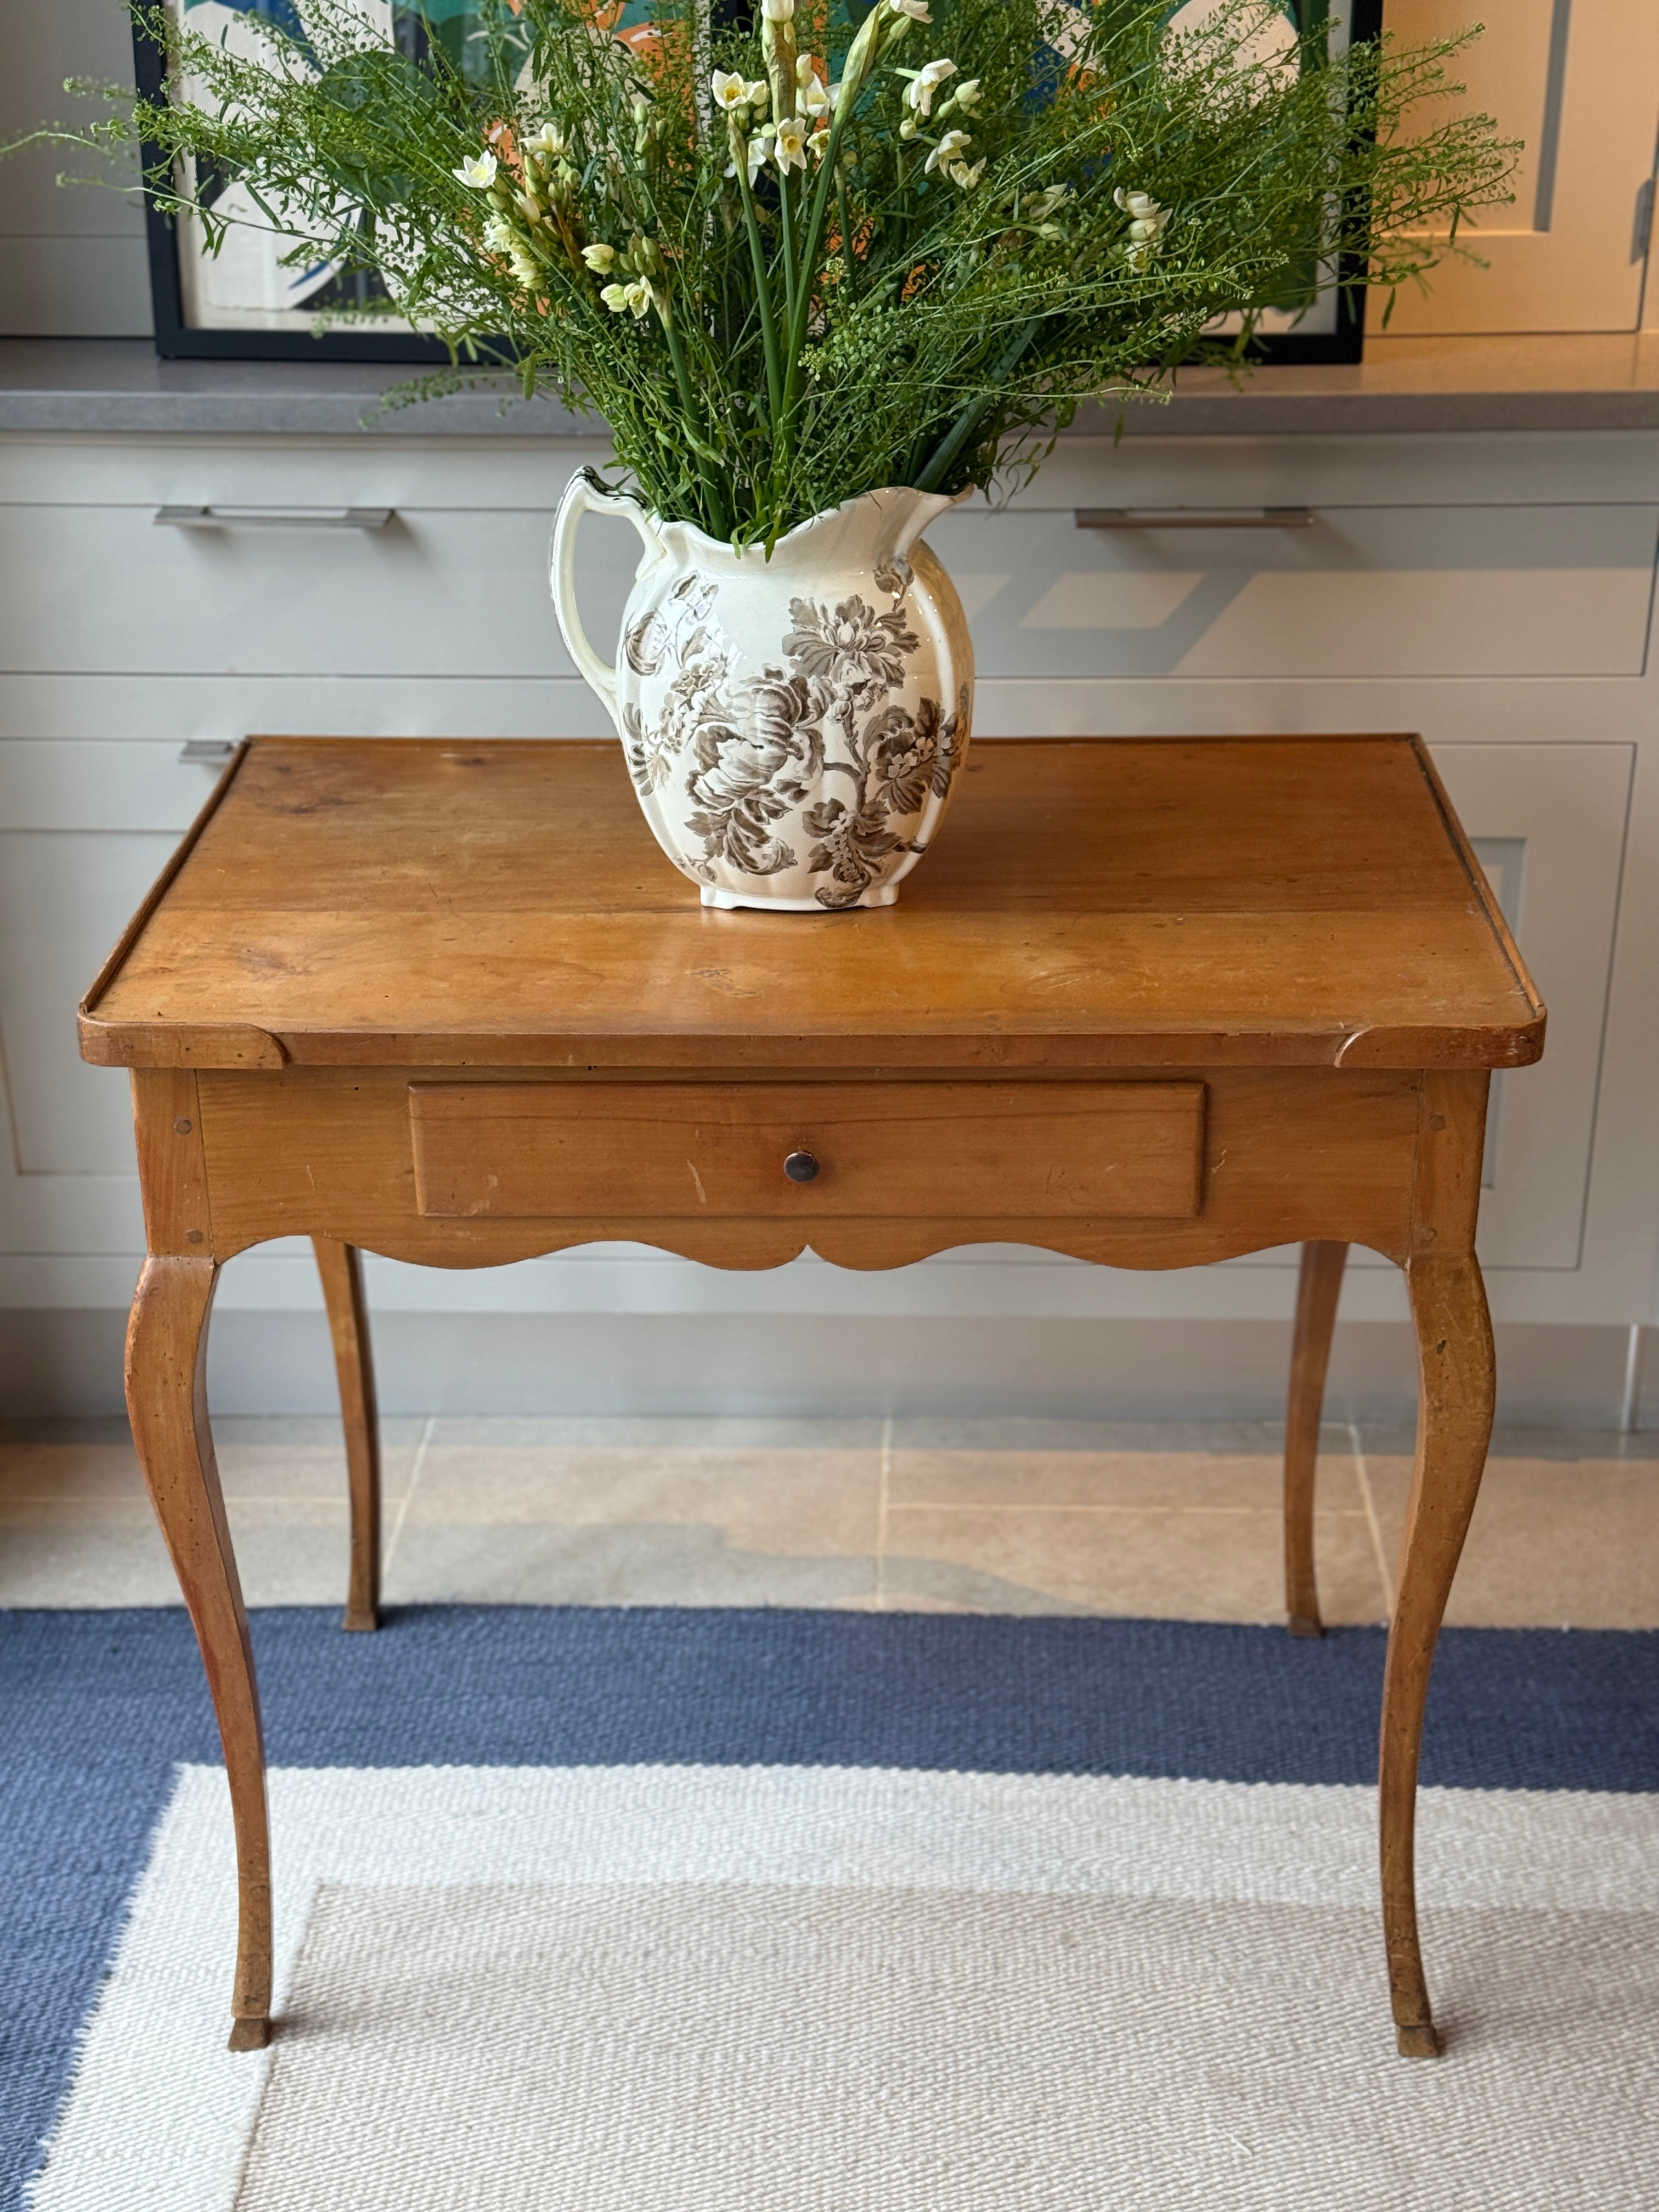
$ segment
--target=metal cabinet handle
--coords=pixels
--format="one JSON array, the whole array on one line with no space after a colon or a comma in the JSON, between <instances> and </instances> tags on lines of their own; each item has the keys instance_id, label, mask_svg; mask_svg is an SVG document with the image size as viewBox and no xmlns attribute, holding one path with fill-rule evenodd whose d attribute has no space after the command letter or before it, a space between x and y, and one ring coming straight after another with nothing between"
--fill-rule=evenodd
<instances>
[{"instance_id":1,"label":"metal cabinet handle","mask_svg":"<svg viewBox=\"0 0 1659 2212\"><path fill-rule=\"evenodd\" d=\"M156 525L198 529L240 528L333 529L372 532L384 530L397 511L391 507L313 507L167 505L158 508L152 518Z\"/></svg>"},{"instance_id":2,"label":"metal cabinet handle","mask_svg":"<svg viewBox=\"0 0 1659 2212\"><path fill-rule=\"evenodd\" d=\"M1159 531L1182 529L1224 530L1234 529L1302 529L1312 526L1314 512L1306 507L1273 507L1254 510L1197 511L1180 508L1139 510L1122 508L1075 509L1075 524L1079 529Z\"/></svg>"},{"instance_id":3,"label":"metal cabinet handle","mask_svg":"<svg viewBox=\"0 0 1659 2212\"><path fill-rule=\"evenodd\" d=\"M811 1152L798 1149L788 1155L784 1161L784 1171L788 1179L794 1182L803 1184L816 1179L820 1171L820 1162Z\"/></svg>"}]
</instances>

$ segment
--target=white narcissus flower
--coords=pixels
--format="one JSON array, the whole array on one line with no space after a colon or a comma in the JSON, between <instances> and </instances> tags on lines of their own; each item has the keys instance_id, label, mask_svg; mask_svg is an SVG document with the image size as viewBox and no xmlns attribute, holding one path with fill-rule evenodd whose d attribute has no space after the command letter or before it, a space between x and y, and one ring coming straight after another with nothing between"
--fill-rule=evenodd
<instances>
[{"instance_id":1,"label":"white narcissus flower","mask_svg":"<svg viewBox=\"0 0 1659 2212\"><path fill-rule=\"evenodd\" d=\"M828 114L831 106L831 95L817 73L811 55L802 55L798 58L796 72L799 110L804 115L815 119Z\"/></svg>"},{"instance_id":2,"label":"white narcissus flower","mask_svg":"<svg viewBox=\"0 0 1659 2212\"><path fill-rule=\"evenodd\" d=\"M487 189L495 180L499 165L496 156L487 149L481 155L465 160L452 172L461 182L476 189Z\"/></svg>"},{"instance_id":3,"label":"white narcissus flower","mask_svg":"<svg viewBox=\"0 0 1659 2212\"><path fill-rule=\"evenodd\" d=\"M906 104L922 117L930 116L934 94L939 86L957 72L957 64L952 58L943 58L928 62L921 70L912 73L903 97Z\"/></svg>"},{"instance_id":4,"label":"white narcissus flower","mask_svg":"<svg viewBox=\"0 0 1659 2212\"><path fill-rule=\"evenodd\" d=\"M923 173L929 174L956 161L972 143L969 133L952 129L947 132L930 153Z\"/></svg>"},{"instance_id":5,"label":"white narcissus flower","mask_svg":"<svg viewBox=\"0 0 1659 2212\"><path fill-rule=\"evenodd\" d=\"M625 286L618 283L605 286L600 295L601 301L615 315L631 311L636 320L643 320L649 313L654 299L653 288L647 280L640 279Z\"/></svg>"},{"instance_id":6,"label":"white narcissus flower","mask_svg":"<svg viewBox=\"0 0 1659 2212\"><path fill-rule=\"evenodd\" d=\"M1126 258L1129 268L1138 272L1146 268L1170 217L1170 210L1144 192L1119 187L1114 193L1114 204L1131 216Z\"/></svg>"},{"instance_id":7,"label":"white narcissus flower","mask_svg":"<svg viewBox=\"0 0 1659 2212\"><path fill-rule=\"evenodd\" d=\"M483 234L485 245L492 251L500 253L507 253L518 250L518 238L511 224L500 216L492 216L485 223Z\"/></svg>"},{"instance_id":8,"label":"white narcissus flower","mask_svg":"<svg viewBox=\"0 0 1659 2212\"><path fill-rule=\"evenodd\" d=\"M963 191L970 191L977 187L984 173L988 157L971 166L959 161L951 164L945 173Z\"/></svg>"},{"instance_id":9,"label":"white narcissus flower","mask_svg":"<svg viewBox=\"0 0 1659 2212\"><path fill-rule=\"evenodd\" d=\"M971 77L959 84L947 104L963 113L972 113L978 108L981 95L981 80Z\"/></svg>"},{"instance_id":10,"label":"white narcissus flower","mask_svg":"<svg viewBox=\"0 0 1659 2212\"><path fill-rule=\"evenodd\" d=\"M757 133L747 140L743 147L749 185L752 189L767 159L770 143L770 138ZM735 178L738 173L735 152L734 158L724 172L727 178Z\"/></svg>"},{"instance_id":11,"label":"white narcissus flower","mask_svg":"<svg viewBox=\"0 0 1659 2212\"><path fill-rule=\"evenodd\" d=\"M781 121L776 127L775 147L775 160L780 172L786 173L792 169L805 169L806 164L807 123L803 118L796 117Z\"/></svg>"},{"instance_id":12,"label":"white narcissus flower","mask_svg":"<svg viewBox=\"0 0 1659 2212\"><path fill-rule=\"evenodd\" d=\"M795 14L795 0L763 0L763 13L765 20L773 22L787 22L793 21Z\"/></svg>"},{"instance_id":13,"label":"white narcissus flower","mask_svg":"<svg viewBox=\"0 0 1659 2212\"><path fill-rule=\"evenodd\" d=\"M738 71L715 70L710 82L716 107L728 113L747 107L750 87Z\"/></svg>"},{"instance_id":14,"label":"white narcissus flower","mask_svg":"<svg viewBox=\"0 0 1659 2212\"><path fill-rule=\"evenodd\" d=\"M932 23L929 0L889 0L889 6L892 15L927 24Z\"/></svg>"},{"instance_id":15,"label":"white narcissus flower","mask_svg":"<svg viewBox=\"0 0 1659 2212\"><path fill-rule=\"evenodd\" d=\"M1043 224L1073 194L1069 185L1061 184L1048 188L1028 198L1022 210L1023 219L1039 225Z\"/></svg>"},{"instance_id":16,"label":"white narcissus flower","mask_svg":"<svg viewBox=\"0 0 1659 2212\"><path fill-rule=\"evenodd\" d=\"M526 142L526 154L544 155L550 160L562 156L567 149L567 140L562 129L555 123L548 121Z\"/></svg>"},{"instance_id":17,"label":"white narcissus flower","mask_svg":"<svg viewBox=\"0 0 1659 2212\"><path fill-rule=\"evenodd\" d=\"M582 258L590 270L597 275L610 275L614 266L617 251L612 245L603 243L592 243L582 248Z\"/></svg>"}]
</instances>

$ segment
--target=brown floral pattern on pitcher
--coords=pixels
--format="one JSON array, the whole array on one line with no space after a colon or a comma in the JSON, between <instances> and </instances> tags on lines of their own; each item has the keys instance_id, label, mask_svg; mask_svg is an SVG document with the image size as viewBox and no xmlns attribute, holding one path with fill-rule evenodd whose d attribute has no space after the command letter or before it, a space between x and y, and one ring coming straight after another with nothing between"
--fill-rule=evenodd
<instances>
[{"instance_id":1,"label":"brown floral pattern on pitcher","mask_svg":"<svg viewBox=\"0 0 1659 2212\"><path fill-rule=\"evenodd\" d=\"M854 907L896 854L921 850L904 831L929 799L947 793L968 734L969 691L963 686L953 712L926 696L912 708L890 696L906 686L907 665L921 647L902 604L880 612L856 593L831 606L799 597L790 601L791 628L781 642L787 668L767 666L759 677L733 682L734 652L714 613L719 585L694 573L681 580L666 602L626 630L623 653L635 674L669 680L653 726L633 704L624 709L628 766L642 797L680 777L692 805L684 826L702 844L702 859L685 861L688 871L714 884L719 864L751 876L772 876L799 865L787 823L799 809L800 828L811 841L807 872L829 878L812 895L826 909ZM823 788L832 776L848 780L847 795Z\"/></svg>"}]
</instances>

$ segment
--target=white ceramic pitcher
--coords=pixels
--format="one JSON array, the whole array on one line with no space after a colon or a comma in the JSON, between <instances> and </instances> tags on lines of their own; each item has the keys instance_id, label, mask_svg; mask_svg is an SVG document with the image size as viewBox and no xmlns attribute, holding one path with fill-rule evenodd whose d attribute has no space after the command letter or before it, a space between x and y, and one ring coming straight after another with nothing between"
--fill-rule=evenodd
<instances>
[{"instance_id":1,"label":"white ceramic pitcher","mask_svg":"<svg viewBox=\"0 0 1659 2212\"><path fill-rule=\"evenodd\" d=\"M886 905L934 836L969 739L973 653L964 612L946 573L920 536L954 501L902 487L874 490L796 527L773 548L734 548L685 523L665 521L583 471L568 484L554 525L550 581L566 647L616 724L647 822L666 855L701 888L704 904L802 913ZM623 620L620 663L609 667L587 644L575 603L576 537L588 510L626 517L645 549Z\"/></svg>"}]
</instances>

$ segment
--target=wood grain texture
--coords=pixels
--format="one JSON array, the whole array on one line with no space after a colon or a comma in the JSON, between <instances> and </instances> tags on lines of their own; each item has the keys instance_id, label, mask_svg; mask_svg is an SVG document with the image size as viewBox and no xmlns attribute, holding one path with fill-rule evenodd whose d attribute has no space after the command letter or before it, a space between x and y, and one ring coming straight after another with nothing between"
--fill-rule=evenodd
<instances>
[{"instance_id":1,"label":"wood grain texture","mask_svg":"<svg viewBox=\"0 0 1659 2212\"><path fill-rule=\"evenodd\" d=\"M240 1921L233 2000L232 2049L254 2049L267 2040L271 1987L270 1847L261 1721L248 1629L209 1424L204 1383L208 1320L218 1272L215 1261L167 1255L146 1260L135 1297L126 1346L126 1395L135 1446L198 1641L222 1737L232 1803L239 1871Z\"/></svg>"},{"instance_id":2,"label":"wood grain texture","mask_svg":"<svg viewBox=\"0 0 1659 2212\"><path fill-rule=\"evenodd\" d=\"M131 1066L150 1251L135 1304L128 1364L134 1432L206 1660L230 1771L242 1884L237 2046L263 2039L270 2001L269 1882L257 1697L202 1391L206 1317L218 1263L254 1243L296 1233L313 1238L328 1297L352 1476L351 1626L374 1619L379 1479L360 1249L442 1267L493 1266L593 1242L632 1239L727 1268L778 1266L807 1248L852 1268L894 1267L961 1243L1022 1243L1131 1268L1198 1265L1296 1241L1306 1247L1287 1431L1285 1557L1292 1622L1317 1626L1310 1536L1320 1402L1345 1247L1364 1244L1407 1268L1422 1365L1419 1453L1389 1650L1381 1748L1383 1914L1400 2049L1437 2047L1417 1942L1411 1834L1419 1746L1433 1644L1479 1480L1492 1411L1492 1337L1474 1248L1489 1071L1538 1056L1545 1015L1419 742L1389 738L1006 743L976 749L945 836L896 909L817 918L704 911L648 839L614 745L257 740L136 922L82 1012L86 1056ZM781 1159L799 1148L821 1156L817 1181L791 1184Z\"/></svg>"},{"instance_id":3,"label":"wood grain texture","mask_svg":"<svg viewBox=\"0 0 1659 2212\"><path fill-rule=\"evenodd\" d=\"M1346 1243L1310 1240L1303 1245L1293 1336L1285 1446L1285 1541L1287 1620L1291 1633L1310 1638L1322 1634L1314 1559L1314 1519L1317 1456L1328 1364L1347 1253Z\"/></svg>"},{"instance_id":4,"label":"wood grain texture","mask_svg":"<svg viewBox=\"0 0 1659 2212\"><path fill-rule=\"evenodd\" d=\"M323 1235L399 1260L447 1267L492 1266L594 1242L633 1239L720 1267L750 1268L780 1265L809 1248L839 1264L862 1268L898 1266L960 1243L1038 1242L1054 1250L1128 1267L1195 1265L1310 1237L1361 1243L1402 1261L1409 1250L1411 1190L1419 1133L1420 1077L1406 1073L1316 1070L1218 1070L1206 1085L1201 1213L1142 1223L1103 1217L976 1213L985 1191L964 1187L948 1196L955 1212L932 1219L811 1214L812 1185L786 1217L653 1217L631 1212L517 1220L485 1216L447 1221L422 1212L416 1188L407 1070L290 1068L276 1073L208 1071L198 1076L219 1255L282 1235ZM544 1080L580 1113L587 1079L549 1077ZM477 1081L487 1090L499 1072L479 1070ZM834 1091L827 1081L811 1086L814 1098ZM907 1097L925 1087L907 1078Z\"/></svg>"},{"instance_id":5,"label":"wood grain texture","mask_svg":"<svg viewBox=\"0 0 1659 2212\"><path fill-rule=\"evenodd\" d=\"M337 1370L348 1467L350 1532L349 1586L342 1626L349 1631L374 1631L379 1625L381 1533L381 1474L378 1416L361 1256L355 1248L324 1236L312 1239L325 1297Z\"/></svg>"},{"instance_id":6,"label":"wood grain texture","mask_svg":"<svg viewBox=\"0 0 1659 2212\"><path fill-rule=\"evenodd\" d=\"M648 836L614 744L258 739L125 954L87 1004L82 1048L99 1061L203 1065L216 1028L226 1036L221 1064L458 1065L624 1066L907 1065L944 1067L1289 1065L1516 1066L1540 1050L1544 1014L1455 836L1415 738L1354 738L1004 741L975 748L944 834L893 909L808 918L703 909Z\"/></svg>"},{"instance_id":7,"label":"wood grain texture","mask_svg":"<svg viewBox=\"0 0 1659 2212\"><path fill-rule=\"evenodd\" d=\"M415 1084L409 1093L417 1205L422 1216L453 1218L590 1216L597 1208L617 1218L782 1218L811 1231L823 1219L930 1220L960 1212L1029 1219L1192 1218L1200 1208L1204 1106L1202 1084L980 1083L968 1084ZM783 1166L789 1155L809 1155L816 1171L810 1181L791 1181Z\"/></svg>"},{"instance_id":8,"label":"wood grain texture","mask_svg":"<svg viewBox=\"0 0 1659 2212\"><path fill-rule=\"evenodd\" d=\"M1414 1258L1407 1269L1419 1360L1419 1414L1415 1462L1385 1667L1379 1762L1380 1851L1385 1945L1398 2049L1402 2056L1434 2056L1439 2049L1420 1954L1414 1882L1415 1797L1424 1713L1437 1634L1484 1470L1495 1403L1495 1367L1490 1318L1479 1265L1472 1253Z\"/></svg>"},{"instance_id":9,"label":"wood grain texture","mask_svg":"<svg viewBox=\"0 0 1659 2212\"><path fill-rule=\"evenodd\" d=\"M214 1257L215 1248L197 1077L186 1069L134 1070L130 1079L148 1251L154 1255L171 1254L197 1258Z\"/></svg>"}]
</instances>

